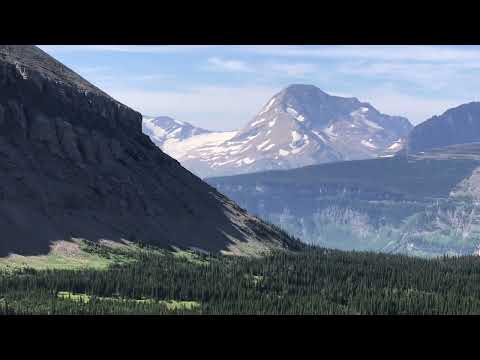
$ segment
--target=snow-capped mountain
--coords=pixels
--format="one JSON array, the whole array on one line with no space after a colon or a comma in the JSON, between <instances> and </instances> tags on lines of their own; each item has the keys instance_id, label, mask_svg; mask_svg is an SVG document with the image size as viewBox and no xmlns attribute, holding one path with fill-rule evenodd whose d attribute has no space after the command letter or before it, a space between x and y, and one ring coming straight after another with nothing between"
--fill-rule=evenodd
<instances>
[{"instance_id":1,"label":"snow-capped mountain","mask_svg":"<svg viewBox=\"0 0 480 360\"><path fill-rule=\"evenodd\" d=\"M211 132L201 129L203 133L180 138L181 131L176 128L169 132L164 128L151 130L167 137L160 147L167 153L181 162L183 166L202 177L229 175L276 169L287 169L335 161L372 158L382 156L389 156L402 149L405 139L412 126L406 118L382 114L369 104L361 102L357 99L332 96L311 85L291 85L272 97L256 116L243 128L235 132ZM145 119L144 127L154 124Z\"/></svg>"},{"instance_id":2,"label":"snow-capped mountain","mask_svg":"<svg viewBox=\"0 0 480 360\"><path fill-rule=\"evenodd\" d=\"M238 132L216 132L196 127L187 122L179 121L166 116L154 117L144 115L142 123L143 132L150 137L153 142L167 154L181 162L183 166L200 176L204 177L217 174L210 170L209 160L215 157L214 155L220 145L232 138Z\"/></svg>"},{"instance_id":3,"label":"snow-capped mountain","mask_svg":"<svg viewBox=\"0 0 480 360\"><path fill-rule=\"evenodd\" d=\"M184 140L193 136L207 133L210 131L196 127L188 123L176 120L166 116L153 117L143 116L142 129L145 134L149 136L156 145L161 148L167 143Z\"/></svg>"}]
</instances>

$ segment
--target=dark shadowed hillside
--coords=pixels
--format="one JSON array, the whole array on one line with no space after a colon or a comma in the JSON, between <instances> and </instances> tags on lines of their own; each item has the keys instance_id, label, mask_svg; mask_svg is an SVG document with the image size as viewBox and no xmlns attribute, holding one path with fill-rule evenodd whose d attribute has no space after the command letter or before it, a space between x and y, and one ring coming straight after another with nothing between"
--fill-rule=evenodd
<instances>
[{"instance_id":1,"label":"dark shadowed hillside","mask_svg":"<svg viewBox=\"0 0 480 360\"><path fill-rule=\"evenodd\" d=\"M0 257L11 253L34 254L47 253L53 241L75 238L143 241L163 246L172 245L195 247L212 251L225 250L235 251L241 244L255 246L284 245L288 239L284 234L249 215L217 191L183 168L174 160L158 149L141 130L142 117L139 113L121 104L36 47L32 46L3 46L0 50L0 227L3 233L0 242Z\"/></svg>"},{"instance_id":2,"label":"dark shadowed hillside","mask_svg":"<svg viewBox=\"0 0 480 360\"><path fill-rule=\"evenodd\" d=\"M480 102L471 102L448 110L440 116L435 116L416 126L409 135L408 140L408 153L415 153L441 147L458 144L463 144L476 142L480 142Z\"/></svg>"}]
</instances>

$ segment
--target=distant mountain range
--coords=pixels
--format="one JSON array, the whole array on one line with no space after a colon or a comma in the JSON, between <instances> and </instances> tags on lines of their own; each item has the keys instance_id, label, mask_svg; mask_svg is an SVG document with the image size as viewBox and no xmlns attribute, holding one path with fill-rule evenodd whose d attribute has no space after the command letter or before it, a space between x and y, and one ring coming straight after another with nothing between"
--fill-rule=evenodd
<instances>
[{"instance_id":1,"label":"distant mountain range","mask_svg":"<svg viewBox=\"0 0 480 360\"><path fill-rule=\"evenodd\" d=\"M365 159L392 155L403 148L407 136L412 126L406 118L382 114L371 105L354 98L347 98L329 95L313 85L291 85L272 97L254 118L238 131L226 132L213 132L165 117L144 117L143 129L160 148L179 161L183 166L202 177L237 174L278 169L289 169L310 165L344 160Z\"/></svg>"},{"instance_id":2,"label":"distant mountain range","mask_svg":"<svg viewBox=\"0 0 480 360\"><path fill-rule=\"evenodd\" d=\"M469 103L449 110L418 125L410 132L405 150L393 157L310 166L284 171L273 171L206 179L209 183L250 211L278 225L306 241L324 246L345 249L370 250L428 256L435 256L447 254L480 254L480 103Z\"/></svg>"}]
</instances>

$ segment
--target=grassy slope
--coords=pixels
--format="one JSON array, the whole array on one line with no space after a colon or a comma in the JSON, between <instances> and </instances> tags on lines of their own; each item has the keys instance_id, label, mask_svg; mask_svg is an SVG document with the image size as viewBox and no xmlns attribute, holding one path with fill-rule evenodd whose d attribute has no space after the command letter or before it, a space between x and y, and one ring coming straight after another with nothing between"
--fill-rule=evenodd
<instances>
[{"instance_id":1,"label":"grassy slope","mask_svg":"<svg viewBox=\"0 0 480 360\"><path fill-rule=\"evenodd\" d=\"M166 253L167 250L151 247L145 248L133 243L121 243L107 242L95 243L79 239L75 239L71 241L64 241L58 242L52 245L51 250L47 255L31 256L25 256L14 254L0 259L0 272L14 273L23 269L46 270L75 270L88 269L105 270L114 265L120 265L136 261L137 256L143 253L154 253L159 254ZM192 251L174 248L172 254L176 257L187 260L195 264L208 264L199 255Z\"/></svg>"}]
</instances>

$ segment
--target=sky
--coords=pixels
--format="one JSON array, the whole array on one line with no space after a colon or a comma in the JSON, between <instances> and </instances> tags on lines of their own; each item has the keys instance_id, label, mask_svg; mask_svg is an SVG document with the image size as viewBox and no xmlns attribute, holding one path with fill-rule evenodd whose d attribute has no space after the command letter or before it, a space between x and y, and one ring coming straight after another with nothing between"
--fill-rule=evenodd
<instances>
[{"instance_id":1,"label":"sky","mask_svg":"<svg viewBox=\"0 0 480 360\"><path fill-rule=\"evenodd\" d=\"M290 84L312 84L332 95L355 97L371 104L385 114L405 116L415 125L434 115L439 115L448 109L467 102L480 100L480 46L386 46L374 45L366 46L330 45L314 46L246 45L242 46L160 45L39 45L42 49L121 102L148 116L169 116L209 130L233 130L244 126L268 101L275 94Z\"/></svg>"}]
</instances>

